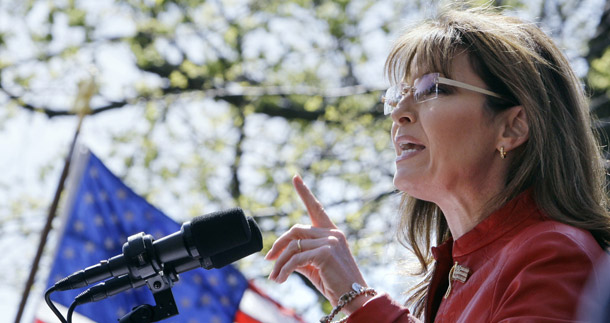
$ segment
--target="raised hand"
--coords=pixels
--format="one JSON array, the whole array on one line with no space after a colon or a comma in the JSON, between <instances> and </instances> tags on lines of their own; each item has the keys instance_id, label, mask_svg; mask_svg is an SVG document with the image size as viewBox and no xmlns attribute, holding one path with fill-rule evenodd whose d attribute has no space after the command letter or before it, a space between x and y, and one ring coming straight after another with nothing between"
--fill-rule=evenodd
<instances>
[{"instance_id":1,"label":"raised hand","mask_svg":"<svg viewBox=\"0 0 610 323\"><path fill-rule=\"evenodd\" d=\"M350 290L352 283L357 282L363 286L367 286L351 253L344 234L339 230L329 217L320 203L304 183L299 175L293 177L293 184L300 197L306 206L312 225L297 224L288 231L278 238L266 256L267 260L276 260L274 267L268 278L282 284L294 270L306 276L335 307L340 296ZM364 297L343 310L349 314L364 302Z\"/></svg>"}]
</instances>

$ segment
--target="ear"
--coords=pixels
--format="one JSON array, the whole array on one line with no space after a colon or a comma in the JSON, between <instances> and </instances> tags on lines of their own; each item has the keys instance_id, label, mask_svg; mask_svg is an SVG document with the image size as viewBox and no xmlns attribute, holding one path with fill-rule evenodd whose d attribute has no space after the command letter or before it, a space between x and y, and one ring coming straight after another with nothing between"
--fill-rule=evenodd
<instances>
[{"instance_id":1,"label":"ear","mask_svg":"<svg viewBox=\"0 0 610 323\"><path fill-rule=\"evenodd\" d=\"M500 119L500 132L498 140L498 150L502 145L506 151L510 151L518 147L527 141L529 137L529 126L527 116L522 105L517 106L514 106L502 112L502 115Z\"/></svg>"}]
</instances>

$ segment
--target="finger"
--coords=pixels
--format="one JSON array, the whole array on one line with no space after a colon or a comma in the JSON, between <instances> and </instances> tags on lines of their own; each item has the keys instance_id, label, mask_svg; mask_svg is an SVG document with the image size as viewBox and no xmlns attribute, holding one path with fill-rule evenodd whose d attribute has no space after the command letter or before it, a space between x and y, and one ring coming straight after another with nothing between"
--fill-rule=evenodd
<instances>
[{"instance_id":1,"label":"finger","mask_svg":"<svg viewBox=\"0 0 610 323\"><path fill-rule=\"evenodd\" d=\"M277 276L286 263L295 255L309 250L318 248L322 246L328 245L328 238L308 239L301 239L291 240L290 242L284 250L278 257L273 269L269 275L269 279L274 280ZM300 240L301 250L299 250L298 246Z\"/></svg>"},{"instance_id":2,"label":"finger","mask_svg":"<svg viewBox=\"0 0 610 323\"><path fill-rule=\"evenodd\" d=\"M287 260L285 264L281 267L276 269L279 271L274 276L273 280L274 280L278 283L282 283L286 281L290 274L298 268L309 267L315 268L317 267L316 263L318 262L317 258L322 256L324 254L328 254L323 250L329 247L323 245L317 248L304 251L300 253L295 254Z\"/></svg>"},{"instance_id":3,"label":"finger","mask_svg":"<svg viewBox=\"0 0 610 323\"><path fill-rule=\"evenodd\" d=\"M298 174L293 177L293 185L306 207L311 220L314 227L333 228L337 228L335 224L331 220L328 216L324 209L322 205L313 194L305 184L302 179Z\"/></svg>"},{"instance_id":4,"label":"finger","mask_svg":"<svg viewBox=\"0 0 610 323\"><path fill-rule=\"evenodd\" d=\"M265 257L268 260L272 260L276 258L286 247L292 240L303 239L315 239L325 237L331 235L335 235L332 229L322 228L318 228L312 227L308 225L297 224L292 227L288 231L283 234L276 240L271 248Z\"/></svg>"}]
</instances>

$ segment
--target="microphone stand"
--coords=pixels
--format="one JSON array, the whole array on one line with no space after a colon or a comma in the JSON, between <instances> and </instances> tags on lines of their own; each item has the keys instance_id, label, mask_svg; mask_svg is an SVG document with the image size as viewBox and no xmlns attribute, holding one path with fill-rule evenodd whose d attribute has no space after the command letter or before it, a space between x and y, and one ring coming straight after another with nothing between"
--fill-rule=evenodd
<instances>
[{"instance_id":1,"label":"microphone stand","mask_svg":"<svg viewBox=\"0 0 610 323\"><path fill-rule=\"evenodd\" d=\"M146 283L153 294L156 304L155 306L145 304L134 307L133 310L119 319L119 323L140 323L157 322L178 314L178 311L171 288L173 287L173 282L179 279L172 274L168 275L164 275L162 271L160 273L147 279Z\"/></svg>"}]
</instances>

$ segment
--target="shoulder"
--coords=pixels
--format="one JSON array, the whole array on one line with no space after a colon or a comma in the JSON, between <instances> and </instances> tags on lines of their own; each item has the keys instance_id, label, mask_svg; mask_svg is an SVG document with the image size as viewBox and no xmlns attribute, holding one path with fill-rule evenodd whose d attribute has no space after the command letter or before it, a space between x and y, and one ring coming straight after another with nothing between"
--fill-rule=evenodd
<instances>
[{"instance_id":1,"label":"shoulder","mask_svg":"<svg viewBox=\"0 0 610 323\"><path fill-rule=\"evenodd\" d=\"M528 255L536 254L540 256L544 255L549 256L555 255L564 257L567 255L576 256L581 259L586 259L593 264L603 252L602 248L588 231L546 218L543 220L535 222L521 229L504 249L509 253L517 255L521 254Z\"/></svg>"},{"instance_id":2,"label":"shoulder","mask_svg":"<svg viewBox=\"0 0 610 323\"><path fill-rule=\"evenodd\" d=\"M500 265L505 276L518 275L522 273L535 273L544 274L549 279L557 279L557 276L578 276L584 279L588 276L598 259L604 252L597 242L588 231L549 219L545 219L531 224L520 229L510 241L502 248Z\"/></svg>"},{"instance_id":3,"label":"shoulder","mask_svg":"<svg viewBox=\"0 0 610 323\"><path fill-rule=\"evenodd\" d=\"M500 256L503 260L499 263L500 271L496 287L496 299L498 306L494 315L496 319L520 317L524 318L531 314L531 304L537 304L535 313L541 317L558 318L573 318L583 288L589 277L594 271L595 263L604 252L589 232L584 230L551 220L545 220L533 223L521 229L503 248Z\"/></svg>"}]
</instances>

